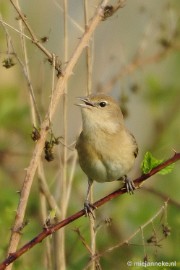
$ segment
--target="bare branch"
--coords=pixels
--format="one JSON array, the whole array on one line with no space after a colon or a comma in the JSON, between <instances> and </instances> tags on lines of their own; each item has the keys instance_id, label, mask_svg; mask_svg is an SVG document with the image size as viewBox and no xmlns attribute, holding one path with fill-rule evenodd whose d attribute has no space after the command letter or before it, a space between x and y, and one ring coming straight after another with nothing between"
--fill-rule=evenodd
<instances>
[{"instance_id":1,"label":"bare branch","mask_svg":"<svg viewBox=\"0 0 180 270\"><path fill-rule=\"evenodd\" d=\"M33 43L45 54L48 58L49 59L53 60L53 56L52 55L40 42L31 28L27 21L27 18L25 16L17 6L13 0L10 0L10 1L14 7L18 14L21 19L26 27L31 37Z\"/></svg>"},{"instance_id":2,"label":"bare branch","mask_svg":"<svg viewBox=\"0 0 180 270\"><path fill-rule=\"evenodd\" d=\"M142 232L143 244L141 245L145 247L143 232L144 229L150 224L158 217L163 213L166 212L169 201L170 200L166 200L159 210L146 222L142 225L133 233L126 239L125 240L118 243L113 246L110 247L95 256L94 257L92 260L96 260L103 256L107 253L109 253L116 249L125 245L131 245L130 240L131 240L140 232ZM93 262L91 261L90 261L87 266L86 269L88 269L87 267Z\"/></svg>"}]
</instances>

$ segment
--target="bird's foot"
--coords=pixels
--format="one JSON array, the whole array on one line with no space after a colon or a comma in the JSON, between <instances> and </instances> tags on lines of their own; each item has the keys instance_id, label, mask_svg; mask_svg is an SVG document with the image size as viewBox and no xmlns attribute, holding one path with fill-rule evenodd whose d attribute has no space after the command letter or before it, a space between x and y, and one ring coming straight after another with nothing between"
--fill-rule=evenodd
<instances>
[{"instance_id":1,"label":"bird's foot","mask_svg":"<svg viewBox=\"0 0 180 270\"><path fill-rule=\"evenodd\" d=\"M134 191L136 188L133 181L132 181L125 175L123 178L124 183L125 181L125 185L127 192L127 193L132 194L134 194Z\"/></svg>"},{"instance_id":2,"label":"bird's foot","mask_svg":"<svg viewBox=\"0 0 180 270\"><path fill-rule=\"evenodd\" d=\"M88 217L92 216L93 218L94 220L95 218L95 217L93 213L93 209L94 210L97 208L87 200L84 202L84 209L86 218L88 215Z\"/></svg>"}]
</instances>

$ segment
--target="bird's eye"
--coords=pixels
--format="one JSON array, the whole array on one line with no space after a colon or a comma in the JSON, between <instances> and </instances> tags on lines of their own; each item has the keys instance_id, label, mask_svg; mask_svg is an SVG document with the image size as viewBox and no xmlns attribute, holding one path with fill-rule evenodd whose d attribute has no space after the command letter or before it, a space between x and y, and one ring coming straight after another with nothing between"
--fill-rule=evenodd
<instances>
[{"instance_id":1,"label":"bird's eye","mask_svg":"<svg viewBox=\"0 0 180 270\"><path fill-rule=\"evenodd\" d=\"M107 104L107 102L105 101L103 101L99 103L100 107L105 107Z\"/></svg>"}]
</instances>

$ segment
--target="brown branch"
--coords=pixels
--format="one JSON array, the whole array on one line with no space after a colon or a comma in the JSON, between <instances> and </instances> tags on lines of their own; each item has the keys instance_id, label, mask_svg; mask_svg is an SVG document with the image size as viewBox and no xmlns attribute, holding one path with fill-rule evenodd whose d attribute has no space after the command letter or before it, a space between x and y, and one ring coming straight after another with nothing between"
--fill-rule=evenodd
<instances>
[{"instance_id":1,"label":"brown branch","mask_svg":"<svg viewBox=\"0 0 180 270\"><path fill-rule=\"evenodd\" d=\"M62 221L58 222L58 223L47 228L44 228L42 232L40 233L34 238L18 250L16 252L9 254L9 255L0 265L0 270L2 270L6 268L6 267L17 259L33 247L39 243L40 243L48 236L52 234L63 227L64 227L71 223L77 219L85 215L85 213L84 209L83 209ZM180 158L180 153L176 153L170 158L161 164L154 168L147 174L142 174L141 176L134 180L134 183L137 189L141 186L143 182L155 174L159 172L159 171L173 163L177 162ZM127 192L125 188L120 188L99 200L94 203L94 207L98 208L107 202Z\"/></svg>"}]
</instances>

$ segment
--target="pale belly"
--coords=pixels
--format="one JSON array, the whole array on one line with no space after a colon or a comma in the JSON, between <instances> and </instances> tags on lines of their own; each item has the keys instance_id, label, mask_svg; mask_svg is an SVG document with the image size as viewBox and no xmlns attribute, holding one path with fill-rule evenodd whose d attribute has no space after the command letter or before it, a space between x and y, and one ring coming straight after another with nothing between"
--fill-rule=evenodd
<instances>
[{"instance_id":1,"label":"pale belly","mask_svg":"<svg viewBox=\"0 0 180 270\"><path fill-rule=\"evenodd\" d=\"M108 182L118 180L125 175L130 171L134 164L135 158L134 153L135 147L131 138L124 133L125 137L118 138L116 145L113 145L111 141L103 139L103 136L100 136L100 140L95 139L89 143L87 143L87 139L83 137L78 141L76 146L79 156L79 161L82 169L88 177L89 179L94 180L98 182Z\"/></svg>"},{"instance_id":2,"label":"pale belly","mask_svg":"<svg viewBox=\"0 0 180 270\"><path fill-rule=\"evenodd\" d=\"M98 182L108 182L117 180L127 174L133 165L133 163L134 163L132 159L126 160L124 159L123 161L118 160L111 162L108 160L103 161L103 162L97 159L93 161L91 160L87 160L86 158L82 160L79 161L83 170L89 178Z\"/></svg>"}]
</instances>

